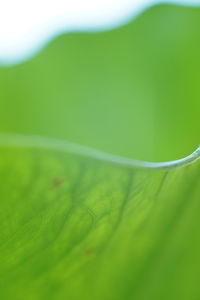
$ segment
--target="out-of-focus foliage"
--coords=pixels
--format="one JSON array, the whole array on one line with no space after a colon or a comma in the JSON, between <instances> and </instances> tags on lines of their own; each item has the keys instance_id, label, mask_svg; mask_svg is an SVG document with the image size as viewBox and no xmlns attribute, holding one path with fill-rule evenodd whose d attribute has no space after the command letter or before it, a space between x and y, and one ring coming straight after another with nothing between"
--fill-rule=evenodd
<instances>
[{"instance_id":1,"label":"out-of-focus foliage","mask_svg":"<svg viewBox=\"0 0 200 300\"><path fill-rule=\"evenodd\" d=\"M0 118L0 131L30 133L56 137L69 140L118 154L148 160L169 160L185 155L193 150L200 138L199 112L200 108L200 88L199 81L200 59L199 51L200 45L200 37L198 29L200 25L200 9L162 5L154 7L144 13L131 23L114 31L95 34L72 34L61 36L53 42L39 55L31 61L15 67L0 70L0 99L1 103Z\"/></svg>"},{"instance_id":2,"label":"out-of-focus foliage","mask_svg":"<svg viewBox=\"0 0 200 300\"><path fill-rule=\"evenodd\" d=\"M200 298L199 279L200 275L199 260L200 245L199 224L200 196L199 175L199 163L169 171L128 168L62 151L26 147L26 140L21 147L4 145L1 140L0 155L0 300L61 300L65 299L76 300L196 300ZM199 72L200 68L200 37L198 29L200 25L200 9L166 6L157 6L146 12L130 24L110 32L94 34L72 34L59 37L39 55L25 64L0 70L0 131L45 135L73 141L117 154L150 160L163 160L172 159L190 152L197 146L200 134L199 112L200 106Z\"/></svg>"},{"instance_id":3,"label":"out-of-focus foliage","mask_svg":"<svg viewBox=\"0 0 200 300\"><path fill-rule=\"evenodd\" d=\"M0 147L0 154L0 257L0 299L5 300L44 300L48 299L93 300L161 300L192 300L200 298L199 279L200 275L199 260L200 245L199 226L200 193L199 178L199 162L190 166L168 171L127 168L96 160L58 151L20 147L22 148Z\"/></svg>"}]
</instances>

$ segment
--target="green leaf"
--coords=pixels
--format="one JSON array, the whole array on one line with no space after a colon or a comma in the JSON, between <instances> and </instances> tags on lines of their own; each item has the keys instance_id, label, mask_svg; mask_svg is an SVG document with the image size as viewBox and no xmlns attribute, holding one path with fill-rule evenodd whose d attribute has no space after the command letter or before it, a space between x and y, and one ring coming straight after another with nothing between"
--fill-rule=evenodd
<instances>
[{"instance_id":1,"label":"green leaf","mask_svg":"<svg viewBox=\"0 0 200 300\"><path fill-rule=\"evenodd\" d=\"M172 160L192 152L199 142L200 138L200 125L199 121L200 99L199 71L200 67L200 37L198 29L200 25L200 9L165 5L153 7L127 25L112 31L100 33L80 33L63 35L54 41L31 61L11 68L0 69L0 97L1 101L0 124L0 131L42 135L68 140L119 155L150 161L159 161Z\"/></svg>"},{"instance_id":2,"label":"green leaf","mask_svg":"<svg viewBox=\"0 0 200 300\"><path fill-rule=\"evenodd\" d=\"M2 135L0 141L0 298L4 300L60 300L64 299L77 300L81 299L90 300L196 300L200 298L199 281L199 263L200 241L199 234L199 163L168 170L135 167L97 159L96 155L83 156L73 151L63 151L62 147L38 145L26 141L15 144L13 136L3 147ZM200 37L198 30L200 23L200 9L162 5L153 7L128 25L110 32L63 35L54 41L31 61L19 66L0 69L0 131L45 135L72 141L114 154L153 161L172 160L191 152L199 142L200 125L199 121L200 97L199 75L200 61L199 51Z\"/></svg>"},{"instance_id":3,"label":"green leaf","mask_svg":"<svg viewBox=\"0 0 200 300\"><path fill-rule=\"evenodd\" d=\"M66 152L55 140L51 145L44 140L43 144L34 140L10 136L5 144L1 141L0 154L0 275L0 296L2 300L13 299L19 300L28 299L70 299L74 300L85 299L101 300L148 299L185 300L198 299L199 293L198 279L200 275L199 262L200 243L199 238L199 171L200 166L198 162L188 166L167 170L125 166L103 159L89 157L71 152L71 146L67 145Z\"/></svg>"}]
</instances>

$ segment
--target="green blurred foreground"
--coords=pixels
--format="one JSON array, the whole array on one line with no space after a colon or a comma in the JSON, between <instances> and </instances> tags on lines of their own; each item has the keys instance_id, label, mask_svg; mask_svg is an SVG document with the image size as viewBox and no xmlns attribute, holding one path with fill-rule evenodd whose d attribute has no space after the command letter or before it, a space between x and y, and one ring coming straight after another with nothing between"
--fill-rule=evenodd
<instances>
[{"instance_id":1,"label":"green blurred foreground","mask_svg":"<svg viewBox=\"0 0 200 300\"><path fill-rule=\"evenodd\" d=\"M72 141L117 154L145 160L156 161L170 160L184 156L193 151L197 146L200 140L200 124L199 120L200 102L200 88L199 81L200 59L199 51L200 47L200 9L171 6L156 6L145 12L130 24L110 32L94 34L70 34L59 37L31 61L15 67L0 70L0 89L1 109L0 132L14 132L50 136Z\"/></svg>"},{"instance_id":2,"label":"green blurred foreground","mask_svg":"<svg viewBox=\"0 0 200 300\"><path fill-rule=\"evenodd\" d=\"M81 300L200 300L199 280L200 276L200 220L199 216L200 206L200 161L189 166L167 171L129 168L65 152L39 148L27 148L26 141L22 147L0 146L0 300ZM199 75L200 65L199 45L200 9L183 8L172 6L159 6L149 10L131 24L111 32L95 34L73 34L60 37L30 62L14 67L0 70L0 90L1 108L0 131L47 135L70 140L117 154L148 160L164 160L177 158L193 151L200 139L200 125L199 121L200 95Z\"/></svg>"}]
</instances>

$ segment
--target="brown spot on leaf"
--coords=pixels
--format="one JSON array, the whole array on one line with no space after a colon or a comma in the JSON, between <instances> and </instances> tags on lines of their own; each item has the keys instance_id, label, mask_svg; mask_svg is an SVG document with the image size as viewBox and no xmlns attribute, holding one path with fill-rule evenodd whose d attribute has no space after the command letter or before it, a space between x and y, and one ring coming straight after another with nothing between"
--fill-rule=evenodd
<instances>
[{"instance_id":1,"label":"brown spot on leaf","mask_svg":"<svg viewBox=\"0 0 200 300\"><path fill-rule=\"evenodd\" d=\"M54 178L52 182L52 184L51 188L54 189L58 188L64 183L64 179L62 178Z\"/></svg>"},{"instance_id":2,"label":"brown spot on leaf","mask_svg":"<svg viewBox=\"0 0 200 300\"><path fill-rule=\"evenodd\" d=\"M85 250L85 254L86 256L90 256L95 254L95 249L93 248L89 248Z\"/></svg>"}]
</instances>

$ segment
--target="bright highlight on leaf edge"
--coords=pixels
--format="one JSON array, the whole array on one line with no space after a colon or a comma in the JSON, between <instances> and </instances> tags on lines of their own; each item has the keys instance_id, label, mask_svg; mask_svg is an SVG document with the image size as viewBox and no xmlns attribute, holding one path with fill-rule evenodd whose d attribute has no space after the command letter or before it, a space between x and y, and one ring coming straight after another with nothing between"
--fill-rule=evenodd
<instances>
[{"instance_id":1,"label":"bright highlight on leaf edge","mask_svg":"<svg viewBox=\"0 0 200 300\"><path fill-rule=\"evenodd\" d=\"M55 150L63 152L67 152L76 154L82 156L88 157L99 160L128 167L138 168L159 169L164 169L162 170L177 168L186 166L195 162L200 159L200 144L198 147L193 153L183 158L176 160L164 162L149 162L136 160L107 153L100 150L94 149L67 141L51 138L39 136L24 135L18 134L0 133L0 146L3 147L11 146L16 147L20 147L37 148Z\"/></svg>"}]
</instances>

